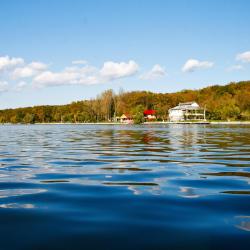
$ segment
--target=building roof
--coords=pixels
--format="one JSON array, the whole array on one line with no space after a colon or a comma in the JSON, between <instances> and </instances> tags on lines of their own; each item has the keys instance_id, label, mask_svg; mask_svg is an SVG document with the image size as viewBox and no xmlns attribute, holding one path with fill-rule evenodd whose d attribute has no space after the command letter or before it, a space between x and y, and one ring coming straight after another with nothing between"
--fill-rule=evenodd
<instances>
[{"instance_id":1,"label":"building roof","mask_svg":"<svg viewBox=\"0 0 250 250\"><path fill-rule=\"evenodd\" d=\"M145 116L146 115L155 115L156 114L156 110L153 110L149 109L151 110L146 110L143 112Z\"/></svg>"},{"instance_id":2,"label":"building roof","mask_svg":"<svg viewBox=\"0 0 250 250\"><path fill-rule=\"evenodd\" d=\"M200 106L195 102L188 102L184 103L179 103L179 105L175 107L170 109L171 110L191 110L200 109Z\"/></svg>"},{"instance_id":3,"label":"building roof","mask_svg":"<svg viewBox=\"0 0 250 250\"><path fill-rule=\"evenodd\" d=\"M129 114L127 113L125 114L124 114L119 118L124 119L131 119L133 117Z\"/></svg>"}]
</instances>

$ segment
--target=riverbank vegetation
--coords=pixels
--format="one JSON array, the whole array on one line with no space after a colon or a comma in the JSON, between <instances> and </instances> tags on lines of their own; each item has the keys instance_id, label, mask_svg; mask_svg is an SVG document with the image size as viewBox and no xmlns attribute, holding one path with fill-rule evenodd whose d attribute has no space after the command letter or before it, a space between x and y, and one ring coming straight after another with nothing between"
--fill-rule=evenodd
<instances>
[{"instance_id":1,"label":"riverbank vegetation","mask_svg":"<svg viewBox=\"0 0 250 250\"><path fill-rule=\"evenodd\" d=\"M153 109L157 111L157 120L168 120L168 109L177 105L181 102L196 101L201 107L205 107L207 115L207 119L214 120L250 120L250 81L243 81L245 82L232 83L222 86L217 85L208 87L198 90L185 90L174 93L154 93L146 91L138 91L114 93L112 90L108 90L97 96L95 99L79 101L67 105L53 106L39 106L23 108L0 110L0 123L39 123L62 122L66 123L95 122L104 122L113 121L115 117L126 113L132 115L137 119L139 124L143 118L143 110L148 109Z\"/></svg>"}]
</instances>

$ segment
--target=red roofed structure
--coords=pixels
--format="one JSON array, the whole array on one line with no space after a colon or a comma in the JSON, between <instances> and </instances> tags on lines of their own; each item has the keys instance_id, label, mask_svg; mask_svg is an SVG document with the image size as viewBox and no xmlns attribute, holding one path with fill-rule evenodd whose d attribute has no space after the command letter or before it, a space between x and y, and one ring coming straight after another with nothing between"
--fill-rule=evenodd
<instances>
[{"instance_id":1,"label":"red roofed structure","mask_svg":"<svg viewBox=\"0 0 250 250\"><path fill-rule=\"evenodd\" d=\"M156 114L156 110L145 110L144 113L145 117L147 115L155 115Z\"/></svg>"},{"instance_id":2,"label":"red roofed structure","mask_svg":"<svg viewBox=\"0 0 250 250\"><path fill-rule=\"evenodd\" d=\"M149 109L151 110L146 110L143 112L144 114L145 119L148 120L155 120L156 118L155 114L156 116L156 110L153 110Z\"/></svg>"}]
</instances>

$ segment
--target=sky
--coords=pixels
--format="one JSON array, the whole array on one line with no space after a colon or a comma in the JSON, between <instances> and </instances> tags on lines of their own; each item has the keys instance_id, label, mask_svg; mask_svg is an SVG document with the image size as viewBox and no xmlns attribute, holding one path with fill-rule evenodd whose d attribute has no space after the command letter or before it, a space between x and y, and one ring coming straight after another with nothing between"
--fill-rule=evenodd
<instances>
[{"instance_id":1,"label":"sky","mask_svg":"<svg viewBox=\"0 0 250 250\"><path fill-rule=\"evenodd\" d=\"M171 0L75 0L0 0L0 109L49 104L65 104L74 101L92 98L107 89L112 89L117 92L121 89L125 91L142 90L165 93L179 91L185 89L197 89L212 85L219 84L223 85L233 81L250 80L250 1L246 0L229 1L225 0Z\"/></svg>"}]
</instances>

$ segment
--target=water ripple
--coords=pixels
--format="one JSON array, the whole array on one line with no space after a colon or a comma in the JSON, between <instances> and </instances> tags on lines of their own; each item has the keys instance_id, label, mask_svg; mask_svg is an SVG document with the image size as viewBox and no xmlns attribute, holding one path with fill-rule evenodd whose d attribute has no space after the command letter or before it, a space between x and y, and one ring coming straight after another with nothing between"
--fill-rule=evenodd
<instances>
[{"instance_id":1,"label":"water ripple","mask_svg":"<svg viewBox=\"0 0 250 250\"><path fill-rule=\"evenodd\" d=\"M250 125L219 126L203 125L175 125L143 126L112 126L32 125L0 126L0 212L2 244L3 249L46 249L92 248L111 249L111 240L113 249L178 249L182 248L201 249L205 245L222 249L240 249L250 243L249 232L250 191ZM8 240L10 234L13 240ZM128 238L135 239L128 242Z\"/></svg>"}]
</instances>

